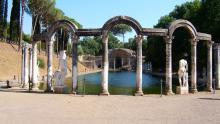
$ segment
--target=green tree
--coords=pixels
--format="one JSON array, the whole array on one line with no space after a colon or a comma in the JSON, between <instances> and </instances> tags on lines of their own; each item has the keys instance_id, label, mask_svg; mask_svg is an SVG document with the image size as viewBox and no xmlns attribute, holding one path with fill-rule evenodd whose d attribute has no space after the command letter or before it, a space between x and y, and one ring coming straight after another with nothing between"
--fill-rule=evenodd
<instances>
[{"instance_id":1,"label":"green tree","mask_svg":"<svg viewBox=\"0 0 220 124\"><path fill-rule=\"evenodd\" d=\"M132 31L131 27L125 24L119 24L117 25L116 25L113 27L111 31L114 35L121 36L123 37L123 43L125 39L125 33L130 32Z\"/></svg>"},{"instance_id":2,"label":"green tree","mask_svg":"<svg viewBox=\"0 0 220 124\"><path fill-rule=\"evenodd\" d=\"M3 37L3 33L2 35L3 30L1 29L3 29L4 15L4 0L0 0L0 37Z\"/></svg>"},{"instance_id":3,"label":"green tree","mask_svg":"<svg viewBox=\"0 0 220 124\"><path fill-rule=\"evenodd\" d=\"M6 40L7 36L7 24L8 10L8 0L5 0L4 10L4 14L3 27L3 36Z\"/></svg>"},{"instance_id":4,"label":"green tree","mask_svg":"<svg viewBox=\"0 0 220 124\"><path fill-rule=\"evenodd\" d=\"M20 0L13 0L12 8L11 12L10 25L10 39L16 41L18 41L20 29Z\"/></svg>"},{"instance_id":5,"label":"green tree","mask_svg":"<svg viewBox=\"0 0 220 124\"><path fill-rule=\"evenodd\" d=\"M203 17L201 22L202 27L202 31L205 32L210 33L212 36L214 41L219 43L220 41L220 34L219 36L220 27L219 22L220 24L220 1L218 0L203 0L202 3L201 17Z\"/></svg>"}]
</instances>

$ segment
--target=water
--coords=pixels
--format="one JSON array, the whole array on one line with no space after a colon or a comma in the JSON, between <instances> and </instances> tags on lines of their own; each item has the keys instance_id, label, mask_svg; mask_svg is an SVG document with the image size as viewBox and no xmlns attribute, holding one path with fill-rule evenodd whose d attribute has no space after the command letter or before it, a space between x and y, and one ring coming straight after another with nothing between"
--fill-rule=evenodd
<instances>
[{"instance_id":1,"label":"water","mask_svg":"<svg viewBox=\"0 0 220 124\"><path fill-rule=\"evenodd\" d=\"M109 90L110 94L122 94L131 95L135 93L136 85L136 72L132 72L123 71L119 72L109 72ZM101 76L101 72L97 73L95 73L83 75L78 77L78 91L79 93L83 93L85 87L85 94L99 94L101 91L101 81L102 77ZM160 79L152 76L148 74L144 74L143 72L142 79L143 85L142 83L144 93L160 93ZM85 86L84 84L85 82Z\"/></svg>"},{"instance_id":2,"label":"water","mask_svg":"<svg viewBox=\"0 0 220 124\"><path fill-rule=\"evenodd\" d=\"M123 71L119 72L109 72L109 81L108 79L109 85L117 87L130 87L135 88L136 86L136 73L134 72L130 72ZM100 84L101 86L101 72L97 73L94 73L81 76L79 76L79 80L83 80L85 78L86 83L91 84ZM143 80L143 88L146 88L156 84L159 84L160 82L160 80L159 79L148 74L144 74L143 72L142 82Z\"/></svg>"}]
</instances>

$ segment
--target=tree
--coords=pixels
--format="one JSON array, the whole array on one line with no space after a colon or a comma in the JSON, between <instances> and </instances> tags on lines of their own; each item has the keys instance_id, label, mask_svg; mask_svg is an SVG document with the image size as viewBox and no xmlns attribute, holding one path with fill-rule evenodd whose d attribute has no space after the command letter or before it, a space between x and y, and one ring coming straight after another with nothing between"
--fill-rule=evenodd
<instances>
[{"instance_id":1,"label":"tree","mask_svg":"<svg viewBox=\"0 0 220 124\"><path fill-rule=\"evenodd\" d=\"M125 38L125 33L130 32L132 31L131 27L125 24L117 24L119 25L115 25L112 29L111 32L115 35L124 37L123 38L123 43Z\"/></svg>"},{"instance_id":2,"label":"tree","mask_svg":"<svg viewBox=\"0 0 220 124\"><path fill-rule=\"evenodd\" d=\"M22 5L21 3L22 8L21 17L20 29L20 33L19 37L20 35L19 40L19 49L17 50L20 50L21 44L23 37L22 33L23 35L23 24L24 16L25 2L27 1L23 0L22 1Z\"/></svg>"},{"instance_id":3,"label":"tree","mask_svg":"<svg viewBox=\"0 0 220 124\"><path fill-rule=\"evenodd\" d=\"M16 41L18 41L20 29L20 0L13 0L12 8L11 12L10 27L10 39Z\"/></svg>"},{"instance_id":4,"label":"tree","mask_svg":"<svg viewBox=\"0 0 220 124\"><path fill-rule=\"evenodd\" d=\"M0 0L0 37L3 37L3 33L2 35L3 30L1 29L3 29L4 15L4 0Z\"/></svg>"},{"instance_id":5,"label":"tree","mask_svg":"<svg viewBox=\"0 0 220 124\"><path fill-rule=\"evenodd\" d=\"M201 2L203 3L202 4L201 17L202 17L204 18L200 19L204 21L201 21L202 31L205 32L210 33L212 36L214 41L219 43L220 41L220 37L219 33L220 27L219 22L220 24L220 1L218 0L205 0Z\"/></svg>"},{"instance_id":6,"label":"tree","mask_svg":"<svg viewBox=\"0 0 220 124\"><path fill-rule=\"evenodd\" d=\"M8 0L5 1L4 10L4 14L3 27L3 36L6 40L7 36L7 24L8 10Z\"/></svg>"}]
</instances>

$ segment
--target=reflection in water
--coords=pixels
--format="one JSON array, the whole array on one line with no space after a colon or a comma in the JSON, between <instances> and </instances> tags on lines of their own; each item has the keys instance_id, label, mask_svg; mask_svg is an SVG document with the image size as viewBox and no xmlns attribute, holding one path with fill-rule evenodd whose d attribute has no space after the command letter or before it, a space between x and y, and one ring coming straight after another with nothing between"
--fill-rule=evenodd
<instances>
[{"instance_id":1,"label":"reflection in water","mask_svg":"<svg viewBox=\"0 0 220 124\"><path fill-rule=\"evenodd\" d=\"M109 72L109 85L117 87L131 87L135 88L136 86L136 73L134 72L125 72L121 71L123 72ZM85 77L85 82L88 84L97 84L101 85L101 74L100 72L98 73L88 74L83 76L79 76L79 81L84 79ZM147 74L143 74L143 79L142 77L143 83L143 88L146 88L160 83L160 80L157 78Z\"/></svg>"}]
</instances>

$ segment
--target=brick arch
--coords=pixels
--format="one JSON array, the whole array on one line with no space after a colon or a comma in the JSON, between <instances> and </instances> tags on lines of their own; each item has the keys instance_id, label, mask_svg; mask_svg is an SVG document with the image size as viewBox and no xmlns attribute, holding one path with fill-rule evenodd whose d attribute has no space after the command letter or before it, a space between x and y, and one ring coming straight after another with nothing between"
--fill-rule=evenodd
<instances>
[{"instance_id":1,"label":"brick arch","mask_svg":"<svg viewBox=\"0 0 220 124\"><path fill-rule=\"evenodd\" d=\"M197 31L193 24L190 22L186 20L180 19L178 20L177 20L171 23L169 27L168 33L169 37L171 37L172 39L173 35L173 34L177 28L183 28L187 30L190 35L191 38L196 39L197 39Z\"/></svg>"},{"instance_id":2,"label":"brick arch","mask_svg":"<svg viewBox=\"0 0 220 124\"><path fill-rule=\"evenodd\" d=\"M59 20L55 22L48 28L47 36L48 40L49 38L50 40L53 35L59 28L64 27L66 31L71 32L69 33L75 34L75 32L77 32L78 27L73 23L67 20Z\"/></svg>"},{"instance_id":3,"label":"brick arch","mask_svg":"<svg viewBox=\"0 0 220 124\"><path fill-rule=\"evenodd\" d=\"M118 24L126 24L130 26L135 30L137 34L141 34L142 32L142 27L139 22L132 18L127 16L116 16L110 19L103 25L102 30L103 31L110 31L112 27Z\"/></svg>"}]
</instances>

